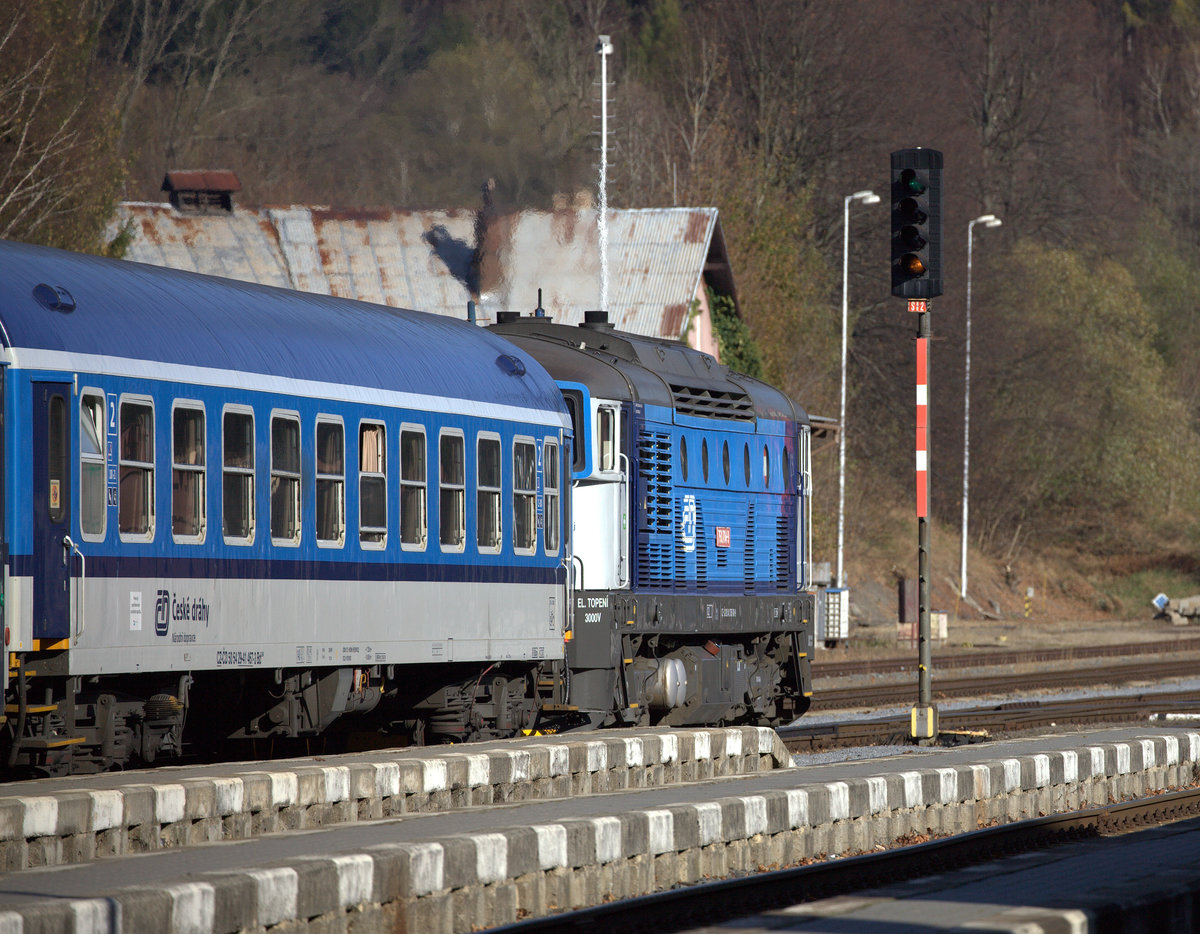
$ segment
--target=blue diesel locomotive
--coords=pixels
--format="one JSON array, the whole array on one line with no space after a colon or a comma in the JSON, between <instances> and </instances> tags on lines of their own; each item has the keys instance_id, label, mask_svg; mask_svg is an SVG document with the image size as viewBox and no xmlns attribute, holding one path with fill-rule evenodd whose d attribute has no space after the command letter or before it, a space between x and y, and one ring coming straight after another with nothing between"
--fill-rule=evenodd
<instances>
[{"instance_id":1,"label":"blue diesel locomotive","mask_svg":"<svg viewBox=\"0 0 1200 934\"><path fill-rule=\"evenodd\" d=\"M571 429L557 385L528 354L481 328L447 318L0 241L1 469L6 723L3 761L10 767L46 772L99 769L180 754L186 730L190 742L316 735L349 713L367 730L407 734L417 740L507 735L534 725L541 705L558 706L570 559L566 525Z\"/></svg>"},{"instance_id":2,"label":"blue diesel locomotive","mask_svg":"<svg viewBox=\"0 0 1200 934\"><path fill-rule=\"evenodd\" d=\"M574 587L566 664L570 702L594 725L625 723L683 725L734 723L779 725L803 713L810 704L815 598L811 590L811 517L810 418L780 390L735 372L679 342L615 331L604 312L587 312L582 326L553 324L540 309L531 316L503 312L493 329L540 361L559 383L570 411L575 441L573 461Z\"/></svg>"}]
</instances>

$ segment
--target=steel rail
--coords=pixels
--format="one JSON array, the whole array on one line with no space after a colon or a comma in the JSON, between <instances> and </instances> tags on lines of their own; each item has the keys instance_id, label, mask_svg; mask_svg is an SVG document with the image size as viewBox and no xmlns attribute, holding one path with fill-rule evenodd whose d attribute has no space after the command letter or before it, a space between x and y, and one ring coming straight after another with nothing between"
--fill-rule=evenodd
<instances>
[{"instance_id":1,"label":"steel rail","mask_svg":"<svg viewBox=\"0 0 1200 934\"><path fill-rule=\"evenodd\" d=\"M1200 675L1200 659L1170 659L1156 662L1135 662L1101 667L1038 672L1034 688L1043 689L1122 684L1139 681L1155 681L1170 678ZM909 701L913 693L912 684L906 683L866 684L861 686L829 687L815 686L810 711L856 707L876 707ZM955 679L934 679L933 686L934 697L981 697L991 694L1009 694L1029 691L1031 684L1029 675L990 675Z\"/></svg>"},{"instance_id":2,"label":"steel rail","mask_svg":"<svg viewBox=\"0 0 1200 934\"><path fill-rule=\"evenodd\" d=\"M1077 646L1005 651L967 652L933 652L934 669L976 668L1112 657L1127 657L1152 654L1168 654L1200 651L1200 639L1191 638L1160 642L1147 642L1105 645ZM894 672L914 671L916 667L916 656L896 656L886 658L828 662L813 662L812 669L814 678L825 678Z\"/></svg>"}]
</instances>

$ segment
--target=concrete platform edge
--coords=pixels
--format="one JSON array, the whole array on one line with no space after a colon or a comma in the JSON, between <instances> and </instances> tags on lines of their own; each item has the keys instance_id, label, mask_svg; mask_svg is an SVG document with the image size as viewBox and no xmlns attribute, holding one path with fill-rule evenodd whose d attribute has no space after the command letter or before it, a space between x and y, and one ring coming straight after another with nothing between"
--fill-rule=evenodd
<instances>
[{"instance_id":1,"label":"concrete platform edge","mask_svg":"<svg viewBox=\"0 0 1200 934\"><path fill-rule=\"evenodd\" d=\"M92 791L74 782L69 790L55 790L55 779L46 780L47 794L5 796L0 786L0 872L63 864L217 840L243 839L262 834L437 810L648 787L792 767L790 755L776 733L768 728L738 727L716 729L627 732L531 738L497 747L445 746L393 753L330 755L317 764L253 762L237 774L213 777L192 769L162 778L147 770L146 782Z\"/></svg>"},{"instance_id":2,"label":"concrete platform edge","mask_svg":"<svg viewBox=\"0 0 1200 934\"><path fill-rule=\"evenodd\" d=\"M212 873L169 887L120 889L104 898L40 903L0 913L0 934L40 931L160 931L222 934L286 924L289 931L353 931L357 934L391 931L454 932L474 930L615 898L633 897L675 885L789 865L829 855L844 855L928 834L957 831L1194 784L1200 768L1200 733L1188 732L985 761L952 767L914 770L664 808L448 837L435 842L392 844L338 856L305 858L237 873ZM1144 907L1148 894L1140 890L1129 897Z\"/></svg>"}]
</instances>

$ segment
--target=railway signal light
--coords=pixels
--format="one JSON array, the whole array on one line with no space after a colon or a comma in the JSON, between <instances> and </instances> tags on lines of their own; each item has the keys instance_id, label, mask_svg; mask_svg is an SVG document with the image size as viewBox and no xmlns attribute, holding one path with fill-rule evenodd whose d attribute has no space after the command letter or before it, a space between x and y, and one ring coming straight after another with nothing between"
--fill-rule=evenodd
<instances>
[{"instance_id":1,"label":"railway signal light","mask_svg":"<svg viewBox=\"0 0 1200 934\"><path fill-rule=\"evenodd\" d=\"M942 294L942 179L943 157L941 151L919 148L895 151L891 155L891 179L892 229L891 246L892 294L899 297L927 299Z\"/></svg>"}]
</instances>

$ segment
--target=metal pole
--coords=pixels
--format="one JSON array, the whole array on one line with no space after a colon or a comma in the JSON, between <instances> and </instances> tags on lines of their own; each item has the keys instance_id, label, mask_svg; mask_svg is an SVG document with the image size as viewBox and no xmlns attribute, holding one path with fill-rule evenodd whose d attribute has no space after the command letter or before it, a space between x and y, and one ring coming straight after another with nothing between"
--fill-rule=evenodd
<instances>
[{"instance_id":1,"label":"metal pole","mask_svg":"<svg viewBox=\"0 0 1200 934\"><path fill-rule=\"evenodd\" d=\"M601 55L601 137L599 179L599 213L598 222L599 246L601 266L600 299L600 309L608 311L609 276L607 250L608 245L607 210L607 87L606 64L608 55L612 53L613 48L609 35L599 35L596 50Z\"/></svg>"},{"instance_id":2,"label":"metal pole","mask_svg":"<svg viewBox=\"0 0 1200 934\"><path fill-rule=\"evenodd\" d=\"M968 508L969 480L969 433L970 409L971 340L972 261L973 253L973 227L979 222L988 227L1000 226L1001 221L993 215L988 214L972 219L968 225L968 237L965 326L964 416L964 437L961 550L960 577L960 594L964 599L967 595Z\"/></svg>"},{"instance_id":3,"label":"metal pole","mask_svg":"<svg viewBox=\"0 0 1200 934\"><path fill-rule=\"evenodd\" d=\"M839 484L837 551L837 570L835 583L838 588L845 588L844 569L844 527L846 439L848 311L849 219L849 209L852 201L859 200L864 204L876 204L880 199L873 191L863 190L844 197L843 277L842 288L841 344L839 437Z\"/></svg>"},{"instance_id":4,"label":"metal pole","mask_svg":"<svg viewBox=\"0 0 1200 934\"><path fill-rule=\"evenodd\" d=\"M835 584L839 588L844 587L844 526L847 380L848 278L849 228L849 208L853 195L844 198L843 278L842 288L841 342L839 436L838 526L837 531L837 564Z\"/></svg>"}]
</instances>

